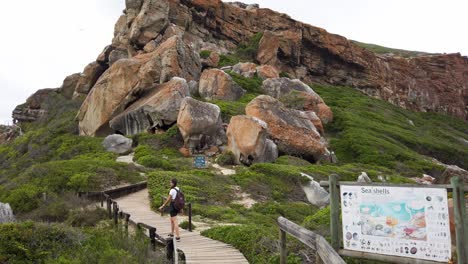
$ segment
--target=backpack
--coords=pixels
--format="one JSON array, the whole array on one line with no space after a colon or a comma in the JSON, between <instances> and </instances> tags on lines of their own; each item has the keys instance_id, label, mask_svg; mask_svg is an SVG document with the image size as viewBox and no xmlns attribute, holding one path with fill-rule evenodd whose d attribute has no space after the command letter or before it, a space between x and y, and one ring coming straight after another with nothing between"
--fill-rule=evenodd
<instances>
[{"instance_id":1,"label":"backpack","mask_svg":"<svg viewBox=\"0 0 468 264\"><path fill-rule=\"evenodd\" d=\"M177 191L177 195L175 199L173 201L175 210L181 211L185 206L185 198L183 193L175 188L172 188Z\"/></svg>"}]
</instances>

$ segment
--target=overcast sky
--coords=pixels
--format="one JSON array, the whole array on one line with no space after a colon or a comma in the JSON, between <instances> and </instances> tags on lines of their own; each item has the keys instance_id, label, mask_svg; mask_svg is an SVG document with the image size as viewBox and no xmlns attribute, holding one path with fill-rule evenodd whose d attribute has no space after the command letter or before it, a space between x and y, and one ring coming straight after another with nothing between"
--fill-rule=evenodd
<instances>
[{"instance_id":1,"label":"overcast sky","mask_svg":"<svg viewBox=\"0 0 468 264\"><path fill-rule=\"evenodd\" d=\"M8 1L4 0L1 7L3 11L0 17L0 31L2 35L0 42L0 88L2 92L0 99L0 123L5 124L11 120L11 113L15 106L24 102L30 94L41 88L52 88L59 87L66 76L76 72L81 72L86 65L95 59L105 46L111 43L114 25L124 8L124 0L34 0ZM468 35L465 30L468 23L468 0L329 0L325 1L307 0L244 0L245 3L258 3L262 6L285 13L296 19L325 29L330 32L342 35L350 39L402 49L444 53L459 52L468 56Z\"/></svg>"}]
</instances>

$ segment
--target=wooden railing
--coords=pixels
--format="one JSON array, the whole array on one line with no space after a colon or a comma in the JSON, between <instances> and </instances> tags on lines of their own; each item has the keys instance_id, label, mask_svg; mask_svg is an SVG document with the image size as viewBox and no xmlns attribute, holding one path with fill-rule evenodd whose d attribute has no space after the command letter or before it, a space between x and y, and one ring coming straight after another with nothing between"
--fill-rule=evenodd
<instances>
[{"instance_id":1,"label":"wooden railing","mask_svg":"<svg viewBox=\"0 0 468 264\"><path fill-rule=\"evenodd\" d=\"M138 232L144 233L143 230L147 230L147 236L149 237L153 250L156 250L156 243L160 243L166 246L167 253L168 257L172 258L173 263L178 263L178 255L175 237L171 240L166 239L157 234L157 228L140 222L136 222L131 219L131 215L120 210L118 203L114 199L134 193L147 188L147 182L140 182L140 183L99 192L79 192L78 196L89 200L100 201L101 207L104 207L104 201L109 219L112 219L115 226L119 225L119 218L123 223L125 232L128 233L129 224L137 228ZM192 222L191 205L190 202L187 206L189 213L189 231L192 231Z\"/></svg>"},{"instance_id":2,"label":"wooden railing","mask_svg":"<svg viewBox=\"0 0 468 264\"><path fill-rule=\"evenodd\" d=\"M340 256L323 237L313 232L294 223L283 217L279 217L277 221L278 225L280 229L280 264L286 264L287 259L286 238L287 234L291 235L316 252L316 263L322 263L345 264L344 260Z\"/></svg>"}]
</instances>

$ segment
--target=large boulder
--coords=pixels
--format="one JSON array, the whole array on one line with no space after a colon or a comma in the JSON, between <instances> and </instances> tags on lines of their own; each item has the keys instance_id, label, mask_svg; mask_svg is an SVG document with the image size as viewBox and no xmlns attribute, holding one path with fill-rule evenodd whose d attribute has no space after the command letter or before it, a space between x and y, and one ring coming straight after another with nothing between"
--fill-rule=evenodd
<instances>
[{"instance_id":1,"label":"large boulder","mask_svg":"<svg viewBox=\"0 0 468 264\"><path fill-rule=\"evenodd\" d=\"M201 97L207 100L219 99L222 100L233 101L237 100L243 96L246 92L240 86L235 83L230 75L221 70L217 69L210 69L204 71L200 77L199 86L199 93Z\"/></svg>"},{"instance_id":2,"label":"large boulder","mask_svg":"<svg viewBox=\"0 0 468 264\"><path fill-rule=\"evenodd\" d=\"M264 80L272 78L278 78L280 77L278 72L275 67L274 67L270 65L261 65L256 68L257 76Z\"/></svg>"},{"instance_id":3,"label":"large boulder","mask_svg":"<svg viewBox=\"0 0 468 264\"><path fill-rule=\"evenodd\" d=\"M107 135L112 132L108 122L116 116L121 113L134 102L141 98L154 84L166 82L177 76L190 81L198 78L200 74L201 68L199 57L180 37L176 36L170 38L159 46L153 53L141 54L129 59L121 59L117 61L103 74L89 94L81 107L77 118L79 122L80 135Z\"/></svg>"},{"instance_id":4,"label":"large boulder","mask_svg":"<svg viewBox=\"0 0 468 264\"><path fill-rule=\"evenodd\" d=\"M268 128L267 124L257 118L243 115L241 116L235 116L231 118L229 125L227 129L228 149L233 153L237 164L251 165L252 163L267 162L272 162L276 160L278 156L278 151L275 143L268 139Z\"/></svg>"},{"instance_id":5,"label":"large boulder","mask_svg":"<svg viewBox=\"0 0 468 264\"><path fill-rule=\"evenodd\" d=\"M468 171L465 170L455 165L445 165L445 169L441 176L437 178L437 183L440 184L450 184L451 182L451 178L455 176L457 176L461 178L467 185L468 181Z\"/></svg>"},{"instance_id":6,"label":"large boulder","mask_svg":"<svg viewBox=\"0 0 468 264\"><path fill-rule=\"evenodd\" d=\"M307 85L298 79L291 79L282 77L284 78L273 78L264 80L262 84L262 89L264 93L282 101L289 107L299 110L314 111L325 125L333 120L333 115L331 109L326 105L321 97Z\"/></svg>"},{"instance_id":7,"label":"large boulder","mask_svg":"<svg viewBox=\"0 0 468 264\"><path fill-rule=\"evenodd\" d=\"M132 147L133 141L130 139L118 134L114 134L106 137L102 143L102 145L108 152L112 152L117 154L122 155L128 154L132 152Z\"/></svg>"},{"instance_id":8,"label":"large boulder","mask_svg":"<svg viewBox=\"0 0 468 264\"><path fill-rule=\"evenodd\" d=\"M232 71L235 73L242 75L243 77L250 78L254 77L257 71L257 65L253 63L247 62L245 63L239 63L235 65L234 66Z\"/></svg>"},{"instance_id":9,"label":"large boulder","mask_svg":"<svg viewBox=\"0 0 468 264\"><path fill-rule=\"evenodd\" d=\"M280 152L292 155L299 156L311 161L317 161L329 154L326 145L326 140L320 136L320 134L306 113L298 110L287 108L279 101L272 97L267 95L262 95L257 97L248 104L246 108L246 114L257 118L264 121L268 125L270 136L277 144Z\"/></svg>"},{"instance_id":10,"label":"large boulder","mask_svg":"<svg viewBox=\"0 0 468 264\"><path fill-rule=\"evenodd\" d=\"M87 95L95 84L101 75L106 71L108 67L107 65L103 65L97 62L92 62L86 66L84 70L81 74L79 79L75 88L75 92L74 97L79 97L79 95Z\"/></svg>"},{"instance_id":11,"label":"large boulder","mask_svg":"<svg viewBox=\"0 0 468 264\"><path fill-rule=\"evenodd\" d=\"M127 6L132 13L127 18L127 23L131 21L130 33L129 37L131 42L142 47L150 41L154 39L164 31L169 24L169 4L167 0L154 0L134 1L127 1Z\"/></svg>"},{"instance_id":12,"label":"large boulder","mask_svg":"<svg viewBox=\"0 0 468 264\"><path fill-rule=\"evenodd\" d=\"M209 56L205 58L202 58L201 61L203 68L213 68L218 66L220 61L220 56L218 52L213 51L209 51Z\"/></svg>"},{"instance_id":13,"label":"large boulder","mask_svg":"<svg viewBox=\"0 0 468 264\"><path fill-rule=\"evenodd\" d=\"M181 105L177 121L178 127L184 140L184 144L189 150L191 154L203 151L213 146L219 146L226 142L226 136L222 122L220 108L216 105L196 100L190 97L186 97L183 101Z\"/></svg>"},{"instance_id":14,"label":"large boulder","mask_svg":"<svg viewBox=\"0 0 468 264\"><path fill-rule=\"evenodd\" d=\"M62 86L61 86L59 91L64 97L68 99L72 99L76 87L81 77L81 75L80 73L76 73L66 77L63 82Z\"/></svg>"},{"instance_id":15,"label":"large boulder","mask_svg":"<svg viewBox=\"0 0 468 264\"><path fill-rule=\"evenodd\" d=\"M114 130L126 135L132 135L151 130L168 127L176 122L182 100L189 95L189 88L185 79L174 77L172 80L164 84L156 85L144 96L130 106L122 113L118 115L110 121L110 127Z\"/></svg>"}]
</instances>

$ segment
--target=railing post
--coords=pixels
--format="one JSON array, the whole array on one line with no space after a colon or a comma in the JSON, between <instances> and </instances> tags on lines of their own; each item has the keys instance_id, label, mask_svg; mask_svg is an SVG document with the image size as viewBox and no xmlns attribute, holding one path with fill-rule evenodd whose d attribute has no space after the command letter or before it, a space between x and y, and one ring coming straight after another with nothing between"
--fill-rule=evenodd
<instances>
[{"instance_id":1,"label":"railing post","mask_svg":"<svg viewBox=\"0 0 468 264\"><path fill-rule=\"evenodd\" d=\"M108 214L109 219L111 219L112 218L111 199L108 197L107 196L106 202Z\"/></svg>"},{"instance_id":2,"label":"railing post","mask_svg":"<svg viewBox=\"0 0 468 264\"><path fill-rule=\"evenodd\" d=\"M188 205L188 209L189 225L189 232L192 232L192 205L190 202Z\"/></svg>"},{"instance_id":3,"label":"railing post","mask_svg":"<svg viewBox=\"0 0 468 264\"><path fill-rule=\"evenodd\" d=\"M329 186L330 194L330 216L331 242L331 246L336 250L340 249L339 226L339 200L340 196L339 191L337 184L337 180L338 176L336 174L332 174L329 178L330 182Z\"/></svg>"},{"instance_id":4,"label":"railing post","mask_svg":"<svg viewBox=\"0 0 468 264\"><path fill-rule=\"evenodd\" d=\"M105 206L104 205L103 202L104 204L104 194L105 193L101 192L100 199L101 207Z\"/></svg>"},{"instance_id":5,"label":"railing post","mask_svg":"<svg viewBox=\"0 0 468 264\"><path fill-rule=\"evenodd\" d=\"M126 234L128 234L128 229L130 214L125 214L124 217L125 217L124 226Z\"/></svg>"},{"instance_id":6,"label":"railing post","mask_svg":"<svg viewBox=\"0 0 468 264\"><path fill-rule=\"evenodd\" d=\"M457 254L458 264L464 264L468 263L468 230L466 224L466 203L464 193L464 188L462 179L457 176L451 178L451 183L453 187L453 198L455 221L456 242L457 250Z\"/></svg>"},{"instance_id":7,"label":"railing post","mask_svg":"<svg viewBox=\"0 0 468 264\"><path fill-rule=\"evenodd\" d=\"M164 203L164 197L161 197L161 207ZM162 208L161 212L161 216L165 215L164 214L164 208Z\"/></svg>"},{"instance_id":8,"label":"railing post","mask_svg":"<svg viewBox=\"0 0 468 264\"><path fill-rule=\"evenodd\" d=\"M149 234L152 246L153 252L156 248L156 228L150 228L149 230Z\"/></svg>"},{"instance_id":9,"label":"railing post","mask_svg":"<svg viewBox=\"0 0 468 264\"><path fill-rule=\"evenodd\" d=\"M287 260L287 256L286 241L286 232L280 229L280 264L286 264Z\"/></svg>"},{"instance_id":10,"label":"railing post","mask_svg":"<svg viewBox=\"0 0 468 264\"><path fill-rule=\"evenodd\" d=\"M113 214L114 224L117 225L118 223L118 214L119 208L118 210L117 202L113 202Z\"/></svg>"}]
</instances>

